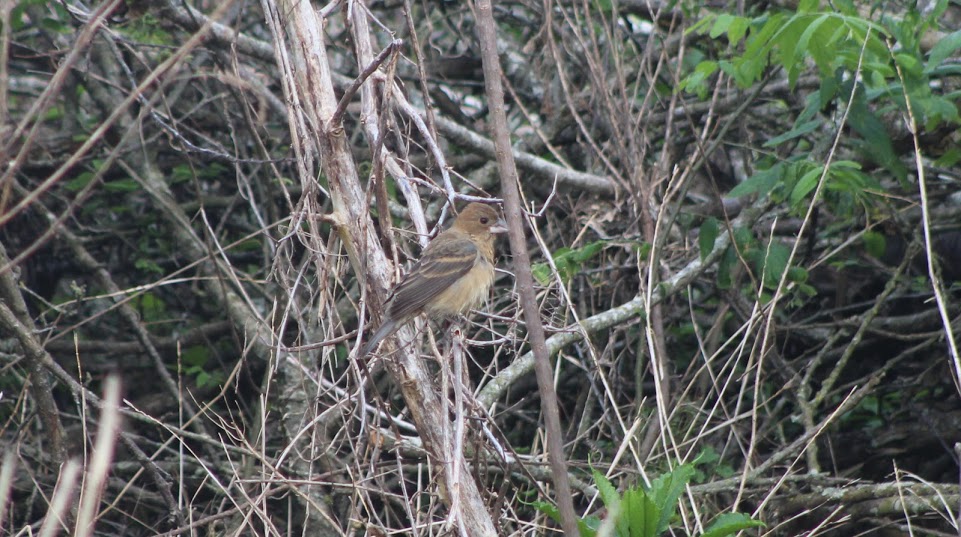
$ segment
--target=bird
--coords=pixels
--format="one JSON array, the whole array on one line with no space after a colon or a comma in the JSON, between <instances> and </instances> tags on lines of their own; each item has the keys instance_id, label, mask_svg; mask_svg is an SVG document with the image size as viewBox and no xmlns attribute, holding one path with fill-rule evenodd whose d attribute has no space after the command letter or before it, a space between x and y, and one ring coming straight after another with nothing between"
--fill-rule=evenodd
<instances>
[{"instance_id":1,"label":"bird","mask_svg":"<svg viewBox=\"0 0 961 537\"><path fill-rule=\"evenodd\" d=\"M452 226L435 237L424 250L421 257L392 290L385 304L383 322L362 349L359 357L366 357L382 341L419 314L424 313L435 319L451 317L465 313L486 297L494 279L494 243L496 235L507 231L506 223L491 206L475 202L467 205L456 218Z\"/></svg>"}]
</instances>

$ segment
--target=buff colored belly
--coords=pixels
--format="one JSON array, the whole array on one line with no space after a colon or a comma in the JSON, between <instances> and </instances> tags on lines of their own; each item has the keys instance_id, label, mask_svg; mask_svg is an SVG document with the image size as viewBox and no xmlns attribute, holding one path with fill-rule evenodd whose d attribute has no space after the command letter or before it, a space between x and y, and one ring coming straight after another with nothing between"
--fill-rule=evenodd
<instances>
[{"instance_id":1,"label":"buff colored belly","mask_svg":"<svg viewBox=\"0 0 961 537\"><path fill-rule=\"evenodd\" d=\"M466 276L461 278L428 306L427 313L434 317L443 317L461 314L476 306L486 298L495 275L494 267L481 256L473 269ZM435 305L445 305L440 307Z\"/></svg>"}]
</instances>

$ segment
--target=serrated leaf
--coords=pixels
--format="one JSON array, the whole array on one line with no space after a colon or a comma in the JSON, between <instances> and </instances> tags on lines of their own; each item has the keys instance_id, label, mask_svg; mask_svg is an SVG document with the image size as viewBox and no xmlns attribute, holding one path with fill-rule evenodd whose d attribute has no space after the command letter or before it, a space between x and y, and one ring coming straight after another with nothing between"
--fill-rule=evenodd
<instances>
[{"instance_id":1,"label":"serrated leaf","mask_svg":"<svg viewBox=\"0 0 961 537\"><path fill-rule=\"evenodd\" d=\"M609 480L602 474L596 470L592 469L592 475L602 500L606 508L611 509L618 505L620 502L620 496Z\"/></svg>"},{"instance_id":2,"label":"serrated leaf","mask_svg":"<svg viewBox=\"0 0 961 537\"><path fill-rule=\"evenodd\" d=\"M659 513L655 533L650 535L659 535L667 530L671 519L675 514L679 498L694 475L695 469L692 464L684 464L677 467L672 471L652 481L648 494L653 501Z\"/></svg>"},{"instance_id":3,"label":"serrated leaf","mask_svg":"<svg viewBox=\"0 0 961 537\"><path fill-rule=\"evenodd\" d=\"M657 532L658 508L646 492L638 488L632 488L625 492L621 505L621 511L617 526L622 536L639 537L654 537L660 534Z\"/></svg>"}]
</instances>

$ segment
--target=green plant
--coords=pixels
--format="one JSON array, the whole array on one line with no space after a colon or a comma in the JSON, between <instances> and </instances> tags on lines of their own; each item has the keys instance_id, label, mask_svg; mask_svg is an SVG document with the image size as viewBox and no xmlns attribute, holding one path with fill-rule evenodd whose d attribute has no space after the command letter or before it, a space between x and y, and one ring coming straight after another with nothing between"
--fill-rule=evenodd
<instances>
[{"instance_id":1,"label":"green plant","mask_svg":"<svg viewBox=\"0 0 961 537\"><path fill-rule=\"evenodd\" d=\"M210 353L209 349L203 346L196 345L183 350L181 356L183 372L187 375L194 377L198 387L219 386L225 381L225 375L221 370L208 367L210 358Z\"/></svg>"},{"instance_id":2,"label":"green plant","mask_svg":"<svg viewBox=\"0 0 961 537\"><path fill-rule=\"evenodd\" d=\"M559 274L564 282L568 283L577 273L583 269L584 265L604 248L606 241L595 241L577 249L561 248L552 254L553 260ZM548 285L551 280L551 267L546 263L537 263L532 266L532 273L541 285Z\"/></svg>"},{"instance_id":3,"label":"green plant","mask_svg":"<svg viewBox=\"0 0 961 537\"><path fill-rule=\"evenodd\" d=\"M592 515L579 519L578 524L581 537L594 537L605 523L611 529L609 535L620 537L656 537L665 533L676 515L680 497L695 474L695 464L682 464L653 480L650 487L637 486L629 488L620 495L610 481L597 471L592 472L601 498L608 512L608 521L604 522L599 517ZM723 537L748 528L763 526L763 523L741 513L726 513L719 516L701 535L707 537ZM559 520L559 515L552 505L539 502L534 506L555 520Z\"/></svg>"}]
</instances>

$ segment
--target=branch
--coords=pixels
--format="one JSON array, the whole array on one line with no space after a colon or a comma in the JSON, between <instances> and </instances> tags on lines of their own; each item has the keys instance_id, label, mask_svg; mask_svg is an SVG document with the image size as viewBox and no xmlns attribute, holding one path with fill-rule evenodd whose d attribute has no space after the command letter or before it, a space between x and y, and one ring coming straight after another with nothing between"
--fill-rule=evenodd
<instances>
[{"instance_id":1,"label":"branch","mask_svg":"<svg viewBox=\"0 0 961 537\"><path fill-rule=\"evenodd\" d=\"M332 128L339 125L346 110L353 97L366 80L386 61L389 56L395 53L404 42L400 39L395 39L382 50L364 69L360 74L346 89L344 94L340 100L334 113L328 121L328 128Z\"/></svg>"},{"instance_id":2,"label":"branch","mask_svg":"<svg viewBox=\"0 0 961 537\"><path fill-rule=\"evenodd\" d=\"M637 318L644 312L645 296L638 296L624 304L585 319L578 325L562 331L552 336L546 341L548 351L552 356L566 346L586 338L588 335ZM687 286L696 278L719 259L730 242L729 230L718 237L710 254L704 259L696 258L672 277L658 285L652 293L650 304L655 305ZM486 409L494 404L517 379L529 373L534 367L534 355L529 352L511 363L486 384L477 397L478 402ZM763 203L747 209L733 222L729 229L749 225L768 209L767 204Z\"/></svg>"},{"instance_id":3,"label":"branch","mask_svg":"<svg viewBox=\"0 0 961 537\"><path fill-rule=\"evenodd\" d=\"M503 89L501 82L502 73L497 51L497 38L490 0L478 0L475 11L483 64L485 84L498 167L500 175L517 287L532 348L547 437L548 456L556 490L557 505L564 533L570 537L579 535L577 516L574 510L566 461L563 449L564 443L560 422L557 397L546 339L534 288L529 255L527 250L517 170L513 157L506 117Z\"/></svg>"},{"instance_id":4,"label":"branch","mask_svg":"<svg viewBox=\"0 0 961 537\"><path fill-rule=\"evenodd\" d=\"M537 175L549 181L556 179L559 184L564 186L607 196L616 196L619 191L618 184L606 177L572 170L509 147L507 149L512 155L517 167L525 172ZM488 157L497 157L497 152L494 142L444 117L438 116L435 121L440 132L447 136L451 141Z\"/></svg>"}]
</instances>

